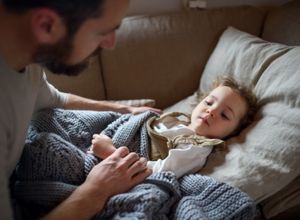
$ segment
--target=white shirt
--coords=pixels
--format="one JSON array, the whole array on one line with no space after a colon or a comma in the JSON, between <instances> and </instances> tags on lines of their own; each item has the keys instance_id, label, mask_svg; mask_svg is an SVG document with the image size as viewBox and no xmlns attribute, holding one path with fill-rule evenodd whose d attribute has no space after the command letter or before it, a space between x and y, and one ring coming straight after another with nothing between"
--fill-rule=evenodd
<instances>
[{"instance_id":1,"label":"white shirt","mask_svg":"<svg viewBox=\"0 0 300 220\"><path fill-rule=\"evenodd\" d=\"M153 172L170 171L174 172L177 178L179 178L186 174L194 173L198 171L202 168L206 161L207 156L212 152L213 146L200 146L189 144L188 145L184 144L180 144L174 149L170 149L168 156L162 160L160 159L156 161L148 161L148 167L152 168ZM171 138L178 135L186 135L184 134L191 135L195 133L186 126L182 124L167 125L160 123L154 126L154 130L163 136Z\"/></svg>"},{"instance_id":2,"label":"white shirt","mask_svg":"<svg viewBox=\"0 0 300 220\"><path fill-rule=\"evenodd\" d=\"M19 73L9 68L0 55L0 101L1 105L0 109L0 211L1 219L9 220L13 219L12 214L12 210L10 206L9 192L8 188L9 178L13 171L19 159L22 152L28 127L33 113L38 110L48 107L62 107L66 98L66 94L60 92L47 82L45 74L42 69L35 66L28 67L24 73ZM34 68L35 72L32 71Z\"/></svg>"}]
</instances>

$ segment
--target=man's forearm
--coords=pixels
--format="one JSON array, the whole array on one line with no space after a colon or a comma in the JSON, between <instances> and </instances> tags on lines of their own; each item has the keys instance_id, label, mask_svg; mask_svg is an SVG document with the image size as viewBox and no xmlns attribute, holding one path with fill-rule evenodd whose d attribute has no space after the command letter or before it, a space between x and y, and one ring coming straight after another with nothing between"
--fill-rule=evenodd
<instances>
[{"instance_id":1,"label":"man's forearm","mask_svg":"<svg viewBox=\"0 0 300 220\"><path fill-rule=\"evenodd\" d=\"M91 219L94 215L102 210L105 204L107 199L107 195L99 196L97 193L97 196L87 187L84 184L79 187L71 194L69 198L68 198L48 214L41 219L44 220L62 220L60 219L69 220L78 219L82 220L86 220Z\"/></svg>"},{"instance_id":2,"label":"man's forearm","mask_svg":"<svg viewBox=\"0 0 300 220\"><path fill-rule=\"evenodd\" d=\"M128 106L111 102L107 101L98 101L86 98L71 94L68 94L65 105L64 106L65 109L76 109L87 110L106 111L113 111L121 113L129 113Z\"/></svg>"}]
</instances>

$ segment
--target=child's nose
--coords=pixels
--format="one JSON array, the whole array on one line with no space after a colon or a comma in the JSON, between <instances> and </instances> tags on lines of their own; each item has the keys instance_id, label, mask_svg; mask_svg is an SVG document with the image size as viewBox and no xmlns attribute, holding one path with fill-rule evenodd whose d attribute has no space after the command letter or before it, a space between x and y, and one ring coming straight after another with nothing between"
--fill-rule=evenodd
<instances>
[{"instance_id":1,"label":"child's nose","mask_svg":"<svg viewBox=\"0 0 300 220\"><path fill-rule=\"evenodd\" d=\"M207 112L210 116L210 117L214 118L216 115L216 110L213 108L209 108L208 107Z\"/></svg>"}]
</instances>

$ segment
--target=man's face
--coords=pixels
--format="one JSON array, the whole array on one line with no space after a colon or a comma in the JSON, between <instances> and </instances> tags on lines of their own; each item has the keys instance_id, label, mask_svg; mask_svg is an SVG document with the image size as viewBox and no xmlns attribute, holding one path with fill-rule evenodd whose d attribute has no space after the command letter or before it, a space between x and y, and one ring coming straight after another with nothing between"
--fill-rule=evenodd
<instances>
[{"instance_id":1,"label":"man's face","mask_svg":"<svg viewBox=\"0 0 300 220\"><path fill-rule=\"evenodd\" d=\"M246 113L247 107L245 100L236 92L229 87L225 86L219 86L212 91L208 96L204 98L192 112L190 128L199 135L205 136L211 138L217 138L222 139L231 134L238 126L241 120Z\"/></svg>"},{"instance_id":2,"label":"man's face","mask_svg":"<svg viewBox=\"0 0 300 220\"><path fill-rule=\"evenodd\" d=\"M82 70L86 68L88 61L87 63L88 58L76 64L71 65L67 64L66 65L66 61L72 53L73 51L73 41L72 37L68 36L53 45L43 44L39 45L35 54L34 55L34 60L35 62L40 64L45 67L52 72L56 74L63 74L71 76L75 76L79 74Z\"/></svg>"},{"instance_id":3,"label":"man's face","mask_svg":"<svg viewBox=\"0 0 300 220\"><path fill-rule=\"evenodd\" d=\"M92 18L85 21L83 23L78 30L73 36L66 36L54 45L39 45L36 52L34 55L34 61L41 64L54 73L61 73L69 75L78 75L87 65L87 60L98 48L109 49L115 47L115 31L120 25L122 19L125 15L129 2L128 0L106 0L104 4L104 13L98 18Z\"/></svg>"}]
</instances>

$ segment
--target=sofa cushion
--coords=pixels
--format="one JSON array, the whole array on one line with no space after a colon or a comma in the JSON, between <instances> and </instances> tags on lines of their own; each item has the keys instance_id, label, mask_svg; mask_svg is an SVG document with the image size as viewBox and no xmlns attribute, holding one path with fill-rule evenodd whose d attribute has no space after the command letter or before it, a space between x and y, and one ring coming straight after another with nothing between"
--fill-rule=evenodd
<instances>
[{"instance_id":1,"label":"sofa cushion","mask_svg":"<svg viewBox=\"0 0 300 220\"><path fill-rule=\"evenodd\" d=\"M228 25L232 25L255 35L259 35L262 28L265 12L254 7L246 6L244 7L237 7L217 9L212 9L200 11L186 11L156 16L144 16L132 17L125 19L117 33L117 43L114 50L103 50L101 53L102 67L107 94L107 99L131 99L148 98L155 99L158 108L164 108L193 93L197 88L200 75L209 56L217 42L219 35L225 30Z\"/></svg>"},{"instance_id":2,"label":"sofa cushion","mask_svg":"<svg viewBox=\"0 0 300 220\"><path fill-rule=\"evenodd\" d=\"M297 214L291 212L293 219L299 219L300 195L300 176L297 177L297 178L278 192L265 200L261 202L262 209L264 216L268 219L272 217L276 216L281 213L288 209L293 209L293 208L298 206ZM287 219L291 219L289 218L284 218Z\"/></svg>"},{"instance_id":3,"label":"sofa cushion","mask_svg":"<svg viewBox=\"0 0 300 220\"><path fill-rule=\"evenodd\" d=\"M242 189L258 202L263 200L273 195L296 178L300 173L300 168L298 162L300 158L300 88L299 84L300 78L300 47L294 47L268 42L247 33L229 27L222 35L204 70L200 84L200 92L207 92L212 81L220 75L226 74L243 81L249 85L254 85L255 92L258 98L260 106L255 122L245 129L239 135L228 140L228 152L219 152L208 161L203 173Z\"/></svg>"},{"instance_id":4,"label":"sofa cushion","mask_svg":"<svg viewBox=\"0 0 300 220\"><path fill-rule=\"evenodd\" d=\"M199 96L198 92L194 92L194 94L185 98L178 102L164 109L164 112L181 112L189 114L191 114L192 110L196 107L199 102Z\"/></svg>"},{"instance_id":5,"label":"sofa cushion","mask_svg":"<svg viewBox=\"0 0 300 220\"><path fill-rule=\"evenodd\" d=\"M130 100L109 100L107 101L114 102L120 104L131 106L138 107L146 106L150 107L154 107L156 103L155 104L155 100L151 99L134 99Z\"/></svg>"},{"instance_id":6,"label":"sofa cushion","mask_svg":"<svg viewBox=\"0 0 300 220\"><path fill-rule=\"evenodd\" d=\"M295 0L290 2L289 2L283 6L274 10L271 10L266 19L262 36L263 39L274 42L283 43L289 45L300 45L300 0Z\"/></svg>"},{"instance_id":7,"label":"sofa cushion","mask_svg":"<svg viewBox=\"0 0 300 220\"><path fill-rule=\"evenodd\" d=\"M84 72L77 76L71 76L73 77L62 75L57 75L53 74L46 69L47 77L48 81L61 91L71 93L82 96L88 98L99 100L106 99L105 92L105 88L103 80L99 63L99 56L94 56L90 58L88 68L84 70Z\"/></svg>"}]
</instances>

